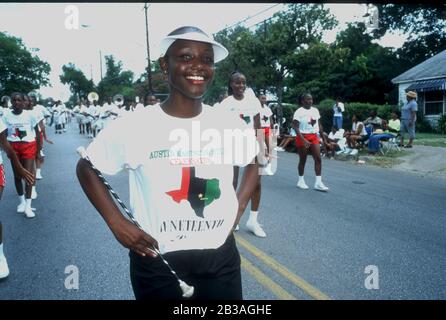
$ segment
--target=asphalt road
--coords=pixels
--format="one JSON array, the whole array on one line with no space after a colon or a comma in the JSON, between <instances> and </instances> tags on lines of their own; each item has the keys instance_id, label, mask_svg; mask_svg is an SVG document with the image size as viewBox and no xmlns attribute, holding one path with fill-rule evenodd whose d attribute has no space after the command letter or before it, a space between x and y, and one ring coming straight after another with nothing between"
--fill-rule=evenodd
<instances>
[{"instance_id":1,"label":"asphalt road","mask_svg":"<svg viewBox=\"0 0 446 320\"><path fill-rule=\"evenodd\" d=\"M279 166L276 175L262 178L263 191L259 219L268 235L265 239L257 238L243 230L247 215L242 218L241 229L237 233L240 252L243 258L243 287L245 299L267 300L280 299L446 299L446 179L424 178L395 170L364 166L333 160L323 160L323 180L330 189L328 193L297 189L297 154L279 153ZM15 212L17 201L9 164L5 164L8 184L0 203L0 218L4 225L5 253L8 259L11 275L0 283L0 299L134 299L130 284L127 250L121 247L83 194L75 175L75 166L78 159L75 149L81 145L87 146L90 139L79 135L73 123L65 134L55 136L51 127L49 134L56 144L46 147L46 161L42 174L45 178L37 184L38 198L32 203L36 210L36 218L30 220ZM124 200L128 199L127 177L123 174L108 179ZM75 266L79 273L78 289L66 289L66 283L75 275L71 266ZM307 164L306 182L311 187L314 181L313 164L310 159ZM371 290L367 285L371 276L375 279ZM373 274L366 273L367 266L372 266Z\"/></svg>"}]
</instances>

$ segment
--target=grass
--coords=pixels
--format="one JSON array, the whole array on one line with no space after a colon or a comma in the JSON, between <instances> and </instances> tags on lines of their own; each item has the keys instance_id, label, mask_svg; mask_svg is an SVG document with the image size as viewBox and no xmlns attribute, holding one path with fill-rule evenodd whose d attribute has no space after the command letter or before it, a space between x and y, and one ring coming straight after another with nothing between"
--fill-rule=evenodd
<instances>
[{"instance_id":1,"label":"grass","mask_svg":"<svg viewBox=\"0 0 446 320\"><path fill-rule=\"evenodd\" d=\"M441 147L446 148L446 135L429 133L416 133L416 135L414 141L414 145L418 145L436 147ZM404 141L407 142L408 140L407 134Z\"/></svg>"},{"instance_id":2,"label":"grass","mask_svg":"<svg viewBox=\"0 0 446 320\"><path fill-rule=\"evenodd\" d=\"M364 149L360 150L359 155L361 159L366 161L366 164L376 165L377 166L385 168L390 168L396 165L403 163L404 161L398 158L408 155L409 153L408 151L402 150L400 152L396 151L391 151L387 153L383 156L380 154L378 154L374 156L369 156L368 154L367 149Z\"/></svg>"}]
</instances>

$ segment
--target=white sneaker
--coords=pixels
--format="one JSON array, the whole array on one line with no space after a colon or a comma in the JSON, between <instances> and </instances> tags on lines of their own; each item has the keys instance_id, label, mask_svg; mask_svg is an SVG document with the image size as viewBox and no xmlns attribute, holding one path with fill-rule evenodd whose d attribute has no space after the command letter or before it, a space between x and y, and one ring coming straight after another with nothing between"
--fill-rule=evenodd
<instances>
[{"instance_id":1,"label":"white sneaker","mask_svg":"<svg viewBox=\"0 0 446 320\"><path fill-rule=\"evenodd\" d=\"M17 213L24 213L26 208L26 202L22 202L24 203L20 203L17 207Z\"/></svg>"},{"instance_id":2,"label":"white sneaker","mask_svg":"<svg viewBox=\"0 0 446 320\"><path fill-rule=\"evenodd\" d=\"M0 279L2 279L8 277L9 273L9 270L6 258L5 256L0 256Z\"/></svg>"},{"instance_id":3,"label":"white sneaker","mask_svg":"<svg viewBox=\"0 0 446 320\"><path fill-rule=\"evenodd\" d=\"M309 189L308 185L304 182L306 181L298 181L297 186L299 188L305 190Z\"/></svg>"},{"instance_id":4,"label":"white sneaker","mask_svg":"<svg viewBox=\"0 0 446 320\"><path fill-rule=\"evenodd\" d=\"M324 191L325 192L329 190L329 188L325 186L322 182L318 183L315 183L314 188L315 189L320 191Z\"/></svg>"},{"instance_id":5,"label":"white sneaker","mask_svg":"<svg viewBox=\"0 0 446 320\"><path fill-rule=\"evenodd\" d=\"M237 225L234 230L234 231L238 231L239 229L239 225L237 223Z\"/></svg>"},{"instance_id":6,"label":"white sneaker","mask_svg":"<svg viewBox=\"0 0 446 320\"><path fill-rule=\"evenodd\" d=\"M26 208L24 212L26 217L29 218L34 218L35 216L35 214L31 208Z\"/></svg>"},{"instance_id":7,"label":"white sneaker","mask_svg":"<svg viewBox=\"0 0 446 320\"><path fill-rule=\"evenodd\" d=\"M265 167L264 171L266 175L271 175L269 176L273 175L273 173L271 167L271 163L270 163Z\"/></svg>"},{"instance_id":8,"label":"white sneaker","mask_svg":"<svg viewBox=\"0 0 446 320\"><path fill-rule=\"evenodd\" d=\"M266 234L259 223L255 221L251 220L248 219L247 223L246 224L246 228L256 236L259 237L265 238L266 236Z\"/></svg>"},{"instance_id":9,"label":"white sneaker","mask_svg":"<svg viewBox=\"0 0 446 320\"><path fill-rule=\"evenodd\" d=\"M33 200L37 198L37 193L35 187L33 187L32 190L31 195L31 199L33 199Z\"/></svg>"},{"instance_id":10,"label":"white sneaker","mask_svg":"<svg viewBox=\"0 0 446 320\"><path fill-rule=\"evenodd\" d=\"M353 156L357 155L359 151L357 149L353 149L350 153L350 155L354 155Z\"/></svg>"},{"instance_id":11,"label":"white sneaker","mask_svg":"<svg viewBox=\"0 0 446 320\"><path fill-rule=\"evenodd\" d=\"M36 178L37 180L41 180L43 178L40 172L39 172L37 173L36 174Z\"/></svg>"}]
</instances>

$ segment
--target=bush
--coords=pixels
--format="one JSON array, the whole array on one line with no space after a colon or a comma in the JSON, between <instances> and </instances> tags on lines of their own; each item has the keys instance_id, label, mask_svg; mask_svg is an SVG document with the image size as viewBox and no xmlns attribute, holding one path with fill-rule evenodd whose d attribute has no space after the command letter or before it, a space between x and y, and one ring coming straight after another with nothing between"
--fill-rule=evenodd
<instances>
[{"instance_id":1,"label":"bush","mask_svg":"<svg viewBox=\"0 0 446 320\"><path fill-rule=\"evenodd\" d=\"M355 113L362 122L367 118L368 118L371 110L376 110L379 117L386 120L390 119L390 115L392 111L397 111L399 110L398 106L394 105L381 105L365 103L352 102L350 103L345 103L345 111L343 117L343 128L350 130L352 123L351 119ZM321 121L324 128L324 131L329 132L332 126L333 118L333 113L332 108L335 102L334 100L330 99L325 99L319 103L318 107L321 115Z\"/></svg>"},{"instance_id":2,"label":"bush","mask_svg":"<svg viewBox=\"0 0 446 320\"><path fill-rule=\"evenodd\" d=\"M422 112L417 112L416 128L416 132L428 133L432 133L434 132L434 128L432 126L429 121L427 121Z\"/></svg>"},{"instance_id":3,"label":"bush","mask_svg":"<svg viewBox=\"0 0 446 320\"><path fill-rule=\"evenodd\" d=\"M446 114L444 114L438 119L437 124L437 129L438 133L442 134L446 134Z\"/></svg>"}]
</instances>

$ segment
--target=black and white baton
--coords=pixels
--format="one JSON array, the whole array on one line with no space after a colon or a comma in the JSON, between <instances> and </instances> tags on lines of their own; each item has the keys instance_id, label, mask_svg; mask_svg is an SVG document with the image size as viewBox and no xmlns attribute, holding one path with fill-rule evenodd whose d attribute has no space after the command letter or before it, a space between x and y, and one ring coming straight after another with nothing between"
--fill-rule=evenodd
<instances>
[{"instance_id":1,"label":"black and white baton","mask_svg":"<svg viewBox=\"0 0 446 320\"><path fill-rule=\"evenodd\" d=\"M136 220L131 212L123 202L107 181L102 174L94 165L90 160L88 156L84 147L80 147L76 150L80 157L87 162L109 191L123 209L134 224L140 229L144 231L140 225ZM177 274L171 267L167 261L164 258L160 252L156 247L152 246L154 248L148 249L157 253L157 254L175 277L178 282L183 294L181 295L185 298L189 298L193 295L194 291L194 287L189 285L179 278Z\"/></svg>"}]
</instances>

